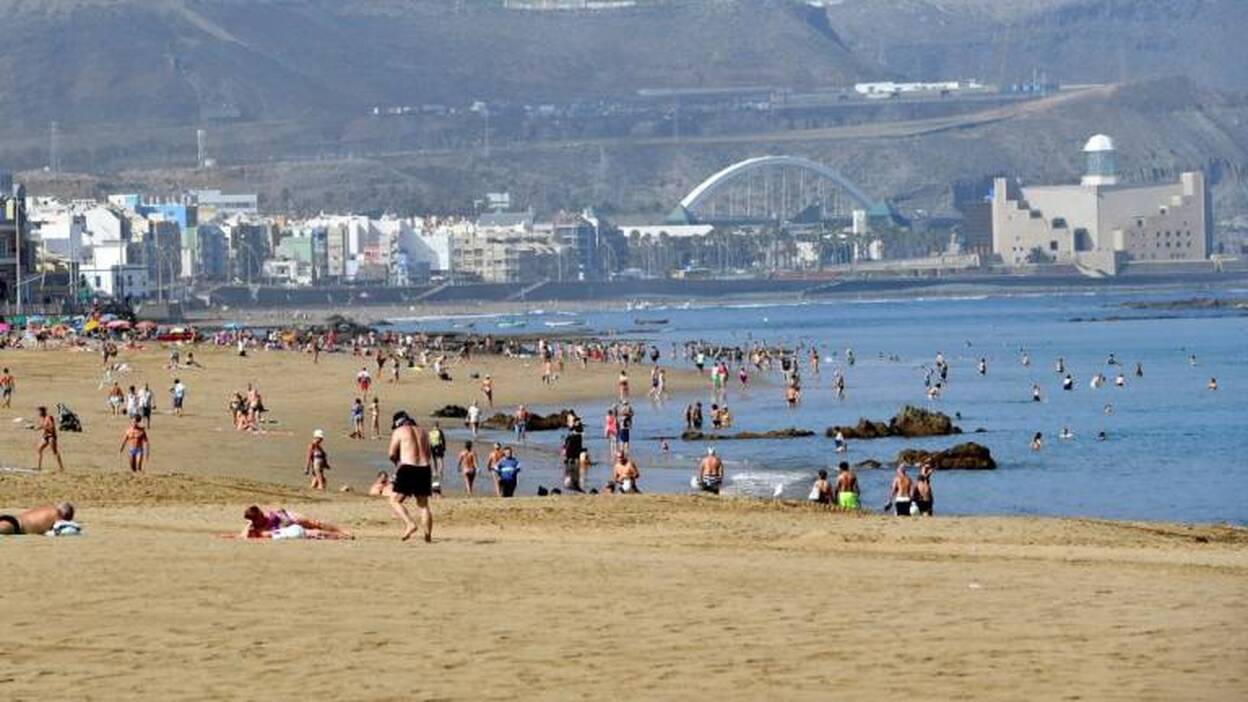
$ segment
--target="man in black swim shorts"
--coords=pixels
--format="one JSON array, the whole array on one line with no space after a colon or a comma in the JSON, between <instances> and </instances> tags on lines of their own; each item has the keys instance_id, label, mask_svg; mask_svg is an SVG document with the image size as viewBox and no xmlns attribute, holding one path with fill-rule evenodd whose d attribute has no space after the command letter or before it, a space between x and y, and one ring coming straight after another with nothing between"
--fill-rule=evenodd
<instances>
[{"instance_id":1,"label":"man in black swim shorts","mask_svg":"<svg viewBox=\"0 0 1248 702\"><path fill-rule=\"evenodd\" d=\"M427 433L404 410L394 413L392 424L393 428L388 455L392 463L397 467L392 484L391 506L396 515L404 522L405 528L402 539L407 541L419 529L403 502L409 497L415 498L419 512L420 524L426 543L432 540L432 515L429 506L429 498L432 493L431 447Z\"/></svg>"}]
</instances>

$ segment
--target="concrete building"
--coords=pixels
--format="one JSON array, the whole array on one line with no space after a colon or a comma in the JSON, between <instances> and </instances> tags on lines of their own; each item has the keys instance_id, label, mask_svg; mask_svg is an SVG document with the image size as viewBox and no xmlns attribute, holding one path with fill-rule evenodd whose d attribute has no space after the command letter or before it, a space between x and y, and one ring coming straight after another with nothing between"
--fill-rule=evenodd
<instances>
[{"instance_id":1,"label":"concrete building","mask_svg":"<svg viewBox=\"0 0 1248 702\"><path fill-rule=\"evenodd\" d=\"M0 298L11 304L16 301L16 296L19 271L23 279L32 273L35 262L35 248L31 243L28 233L29 227L27 220L25 192L21 185L12 186L8 189L0 191ZM19 266L19 249L21 261Z\"/></svg>"},{"instance_id":2,"label":"concrete building","mask_svg":"<svg viewBox=\"0 0 1248 702\"><path fill-rule=\"evenodd\" d=\"M259 215L258 202L258 194L226 194L219 190L193 190L188 193L189 198L196 203L201 220L206 222L238 216L253 217Z\"/></svg>"},{"instance_id":3,"label":"concrete building","mask_svg":"<svg viewBox=\"0 0 1248 702\"><path fill-rule=\"evenodd\" d=\"M181 249L182 263L181 269L183 277L192 282L212 282L225 280L229 272L229 256L226 233L216 224L204 224L182 232L182 244Z\"/></svg>"},{"instance_id":4,"label":"concrete building","mask_svg":"<svg viewBox=\"0 0 1248 702\"><path fill-rule=\"evenodd\" d=\"M1202 261L1209 255L1209 209L1202 172L1184 172L1174 184L1126 185L1118 183L1113 142L1107 135L1095 135L1084 148L1088 167L1079 185L1022 186L1004 178L995 178L992 196L993 252L1008 265L1016 266L1039 263L1071 263L1096 273L1115 274L1121 264L1132 262Z\"/></svg>"},{"instance_id":5,"label":"concrete building","mask_svg":"<svg viewBox=\"0 0 1248 702\"><path fill-rule=\"evenodd\" d=\"M500 283L526 282L557 278L559 256L548 235L534 233L532 213L490 213L480 217L475 227L455 240L452 263L455 274L483 282Z\"/></svg>"}]
</instances>

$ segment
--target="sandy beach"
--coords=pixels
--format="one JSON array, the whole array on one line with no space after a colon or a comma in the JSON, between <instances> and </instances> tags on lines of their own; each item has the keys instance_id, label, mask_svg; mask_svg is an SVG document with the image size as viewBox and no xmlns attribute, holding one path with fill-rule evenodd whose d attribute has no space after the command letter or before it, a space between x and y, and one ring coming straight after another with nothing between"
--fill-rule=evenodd
<instances>
[{"instance_id":1,"label":"sandy beach","mask_svg":"<svg viewBox=\"0 0 1248 702\"><path fill-rule=\"evenodd\" d=\"M63 499L75 501L86 534L80 538L0 537L3 574L0 693L2 699L253 699L263 697L356 700L590 698L627 699L952 699L1239 700L1248 696L1248 530L1229 527L1028 518L948 518L901 520L776 501L675 496L440 499L433 544L399 542L399 525L382 500L361 495L383 451L382 442L345 439L347 404L359 358L259 352L246 359L204 348L196 353L207 369L177 372L190 386L187 418L167 417L165 352L153 348L121 356L135 370L122 383L150 382L158 397L150 475L123 474L117 454L124 421L106 416L98 355L66 351L5 353L17 380L15 408L0 413L4 465L31 466L36 434L24 428L34 405L66 402L82 415L88 431L62 437L67 474L0 473L0 513ZM420 416L447 402L465 403L477 393L470 371L494 374L500 404L560 405L613 392L614 366L568 373L549 389L537 383L538 363L493 358L455 370L452 384L409 372L397 388L379 382L384 413L401 406ZM244 542L219 538L241 528L244 506L281 505L348 527L358 538L345 542ZM276 421L263 436L230 429L225 396L250 381L258 382ZM308 434L325 427L334 464L327 495L306 490L302 462ZM690 388L698 380L674 373L672 386Z\"/></svg>"}]
</instances>

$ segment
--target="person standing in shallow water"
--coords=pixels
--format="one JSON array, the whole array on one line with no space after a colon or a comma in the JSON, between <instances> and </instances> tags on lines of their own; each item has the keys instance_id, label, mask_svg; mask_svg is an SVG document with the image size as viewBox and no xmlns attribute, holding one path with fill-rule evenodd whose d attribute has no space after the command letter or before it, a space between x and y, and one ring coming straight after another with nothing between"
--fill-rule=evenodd
<instances>
[{"instance_id":1,"label":"person standing in shallow water","mask_svg":"<svg viewBox=\"0 0 1248 702\"><path fill-rule=\"evenodd\" d=\"M897 467L896 474L891 487L891 500L896 516L910 516L911 498L913 482L906 472L906 468L903 463Z\"/></svg>"}]
</instances>

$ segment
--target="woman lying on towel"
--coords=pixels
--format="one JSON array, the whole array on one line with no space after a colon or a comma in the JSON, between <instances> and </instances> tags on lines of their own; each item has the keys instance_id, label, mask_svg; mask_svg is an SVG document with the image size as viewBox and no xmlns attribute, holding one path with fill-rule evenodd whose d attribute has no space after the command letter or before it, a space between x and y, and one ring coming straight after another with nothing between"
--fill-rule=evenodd
<instances>
[{"instance_id":1,"label":"woman lying on towel","mask_svg":"<svg viewBox=\"0 0 1248 702\"><path fill-rule=\"evenodd\" d=\"M265 510L253 504L244 511L244 518L247 523L242 532L236 535L228 535L233 538L256 539L300 539L331 540L352 539L354 535L334 524L311 519L282 508L271 510Z\"/></svg>"}]
</instances>

